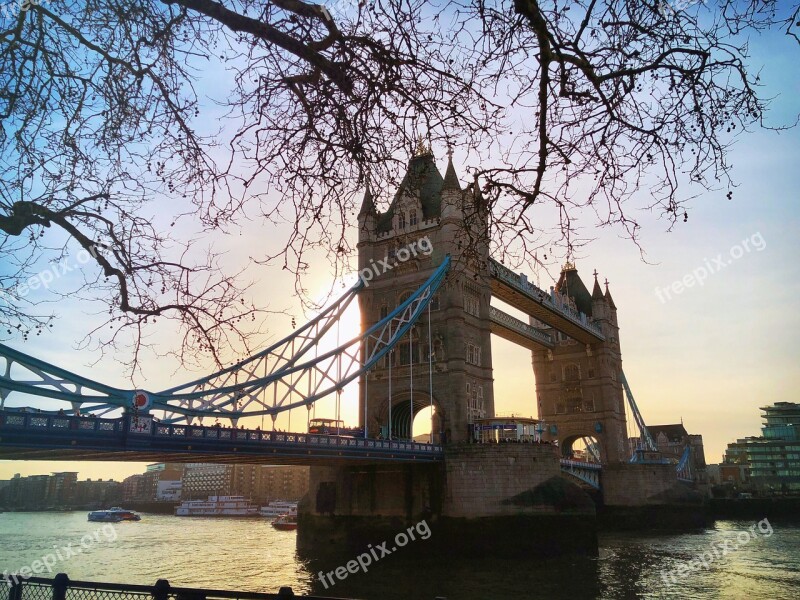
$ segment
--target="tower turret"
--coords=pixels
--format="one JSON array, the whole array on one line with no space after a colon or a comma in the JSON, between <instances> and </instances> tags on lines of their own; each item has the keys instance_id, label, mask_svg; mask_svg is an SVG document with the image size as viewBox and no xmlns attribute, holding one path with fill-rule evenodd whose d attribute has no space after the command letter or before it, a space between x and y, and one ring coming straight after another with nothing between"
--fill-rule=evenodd
<instances>
[{"instance_id":1,"label":"tower turret","mask_svg":"<svg viewBox=\"0 0 800 600\"><path fill-rule=\"evenodd\" d=\"M609 318L612 324L616 327L618 326L617 317L617 309L615 305L612 297L610 293L608 279L605 282L605 300L608 305L609 309Z\"/></svg>"},{"instance_id":2,"label":"tower turret","mask_svg":"<svg viewBox=\"0 0 800 600\"><path fill-rule=\"evenodd\" d=\"M358 238L359 242L365 242L370 240L375 235L378 219L378 213L374 203L374 199L369 181L368 181L358 216L358 225L359 229Z\"/></svg>"},{"instance_id":3,"label":"tower turret","mask_svg":"<svg viewBox=\"0 0 800 600\"><path fill-rule=\"evenodd\" d=\"M444 178L438 169L429 145L419 144L389 208L378 216L374 235L368 239L359 238L359 264L361 268L386 264L391 266L375 275L359 294L363 330L370 327L403 303L449 254L453 265L445 283L431 300L430 313L413 327L392 353L387 354L360 382L361 416L367 409L366 422L370 435L410 438L414 415L424 408L434 405L433 438L438 442L467 440L476 419L494 415L491 358L491 327L489 316L491 290L487 267L489 257L488 243L474 243L475 236L468 235L467 227L486 229L487 222L465 223L463 207L464 192L450 158ZM367 224L375 211L366 197L358 221Z\"/></svg>"},{"instance_id":4,"label":"tower turret","mask_svg":"<svg viewBox=\"0 0 800 600\"><path fill-rule=\"evenodd\" d=\"M602 321L608 318L607 303L603 295L598 279L598 273L595 269L594 274L594 283L592 293L592 316L595 321Z\"/></svg>"},{"instance_id":5,"label":"tower turret","mask_svg":"<svg viewBox=\"0 0 800 600\"><path fill-rule=\"evenodd\" d=\"M452 152L448 152L448 163L441 192L441 198L442 204L441 211L442 219L453 218L463 219L463 192L454 167L452 159Z\"/></svg>"}]
</instances>

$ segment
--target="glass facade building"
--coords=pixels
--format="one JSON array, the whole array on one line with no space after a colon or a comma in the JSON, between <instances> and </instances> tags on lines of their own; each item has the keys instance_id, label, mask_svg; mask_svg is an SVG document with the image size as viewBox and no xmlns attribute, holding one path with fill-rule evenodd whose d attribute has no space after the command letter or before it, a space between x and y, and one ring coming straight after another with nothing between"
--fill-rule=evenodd
<instances>
[{"instance_id":1,"label":"glass facade building","mask_svg":"<svg viewBox=\"0 0 800 600\"><path fill-rule=\"evenodd\" d=\"M779 402L762 408L763 416L762 436L742 439L727 447L725 462L742 462L742 458L746 455L750 470L750 478L753 485L761 489L785 492L800 492L800 403Z\"/></svg>"}]
</instances>

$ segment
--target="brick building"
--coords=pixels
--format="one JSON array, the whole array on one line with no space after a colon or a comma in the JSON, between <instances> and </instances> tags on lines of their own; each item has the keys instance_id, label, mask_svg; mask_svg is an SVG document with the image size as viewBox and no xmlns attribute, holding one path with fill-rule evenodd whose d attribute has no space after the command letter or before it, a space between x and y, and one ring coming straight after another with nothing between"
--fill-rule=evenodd
<instances>
[{"instance_id":1,"label":"brick building","mask_svg":"<svg viewBox=\"0 0 800 600\"><path fill-rule=\"evenodd\" d=\"M75 488L74 505L76 507L93 509L108 507L122 503L122 484L118 481L98 479L96 480L88 479L84 481L77 481Z\"/></svg>"}]
</instances>

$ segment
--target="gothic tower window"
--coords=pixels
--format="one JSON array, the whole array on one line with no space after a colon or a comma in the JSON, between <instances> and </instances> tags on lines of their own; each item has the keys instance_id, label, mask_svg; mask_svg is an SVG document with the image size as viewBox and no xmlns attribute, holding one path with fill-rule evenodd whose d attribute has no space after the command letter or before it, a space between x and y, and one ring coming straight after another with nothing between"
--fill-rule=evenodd
<instances>
[{"instance_id":1,"label":"gothic tower window","mask_svg":"<svg viewBox=\"0 0 800 600\"><path fill-rule=\"evenodd\" d=\"M420 362L420 352L422 348L419 337L419 332L416 327L412 327L403 342L399 343L397 347L398 357L398 361L401 366L405 366Z\"/></svg>"},{"instance_id":2,"label":"gothic tower window","mask_svg":"<svg viewBox=\"0 0 800 600\"><path fill-rule=\"evenodd\" d=\"M464 291L464 308L465 312L474 316L479 317L480 315L480 305L479 296L475 293L471 291Z\"/></svg>"},{"instance_id":3,"label":"gothic tower window","mask_svg":"<svg viewBox=\"0 0 800 600\"><path fill-rule=\"evenodd\" d=\"M433 340L433 353L434 351L433 359L434 361L439 360L444 360L444 348L443 341L440 337Z\"/></svg>"},{"instance_id":4,"label":"gothic tower window","mask_svg":"<svg viewBox=\"0 0 800 600\"><path fill-rule=\"evenodd\" d=\"M466 346L466 362L477 366L481 366L481 348L478 346L470 342L468 342Z\"/></svg>"},{"instance_id":5,"label":"gothic tower window","mask_svg":"<svg viewBox=\"0 0 800 600\"><path fill-rule=\"evenodd\" d=\"M412 227L413 226L417 224L417 214L416 210L411 210L410 212L409 219L409 223Z\"/></svg>"},{"instance_id":6,"label":"gothic tower window","mask_svg":"<svg viewBox=\"0 0 800 600\"><path fill-rule=\"evenodd\" d=\"M574 364L570 364L565 366L564 371L564 381L576 381L580 380L580 374L579 367Z\"/></svg>"},{"instance_id":7,"label":"gothic tower window","mask_svg":"<svg viewBox=\"0 0 800 600\"><path fill-rule=\"evenodd\" d=\"M578 413L583 412L583 402L581 398L572 398L567 400L566 404L566 408L568 413Z\"/></svg>"},{"instance_id":8,"label":"gothic tower window","mask_svg":"<svg viewBox=\"0 0 800 600\"><path fill-rule=\"evenodd\" d=\"M433 340L432 349L430 345L426 344L425 347L424 358L424 362L430 361L435 362L444 358L444 353L442 340L437 338Z\"/></svg>"},{"instance_id":9,"label":"gothic tower window","mask_svg":"<svg viewBox=\"0 0 800 600\"><path fill-rule=\"evenodd\" d=\"M407 342L402 343L398 344L397 349L399 356L399 362L400 366L407 366L412 363L413 359L414 348L409 346L411 345Z\"/></svg>"},{"instance_id":10,"label":"gothic tower window","mask_svg":"<svg viewBox=\"0 0 800 600\"><path fill-rule=\"evenodd\" d=\"M468 418L469 422L473 422L477 419L485 418L485 414L483 390L483 386L478 384L475 382L466 382L467 392L467 400Z\"/></svg>"},{"instance_id":11,"label":"gothic tower window","mask_svg":"<svg viewBox=\"0 0 800 600\"><path fill-rule=\"evenodd\" d=\"M381 368L388 368L390 364L394 367L396 365L395 356L395 349L391 349L388 353L384 355L379 364Z\"/></svg>"},{"instance_id":12,"label":"gothic tower window","mask_svg":"<svg viewBox=\"0 0 800 600\"><path fill-rule=\"evenodd\" d=\"M398 216L398 229L402 229L406 227L406 223L405 214L401 212Z\"/></svg>"}]
</instances>

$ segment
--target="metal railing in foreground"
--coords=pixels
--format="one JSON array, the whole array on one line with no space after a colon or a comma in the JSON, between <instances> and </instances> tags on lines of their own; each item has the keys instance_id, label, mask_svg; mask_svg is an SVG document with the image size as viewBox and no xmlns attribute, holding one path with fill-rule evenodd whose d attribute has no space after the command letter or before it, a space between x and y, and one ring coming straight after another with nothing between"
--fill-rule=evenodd
<instances>
[{"instance_id":1,"label":"metal railing in foreground","mask_svg":"<svg viewBox=\"0 0 800 600\"><path fill-rule=\"evenodd\" d=\"M292 599L315 600L336 600L330 597L295 595L290 587L281 587L277 594L178 587L172 587L167 580L160 579L152 586L142 585L73 581L65 574L60 573L51 579L12 574L6 579L0 577L0 600L213 600L217 599L234 600L281 600Z\"/></svg>"}]
</instances>

